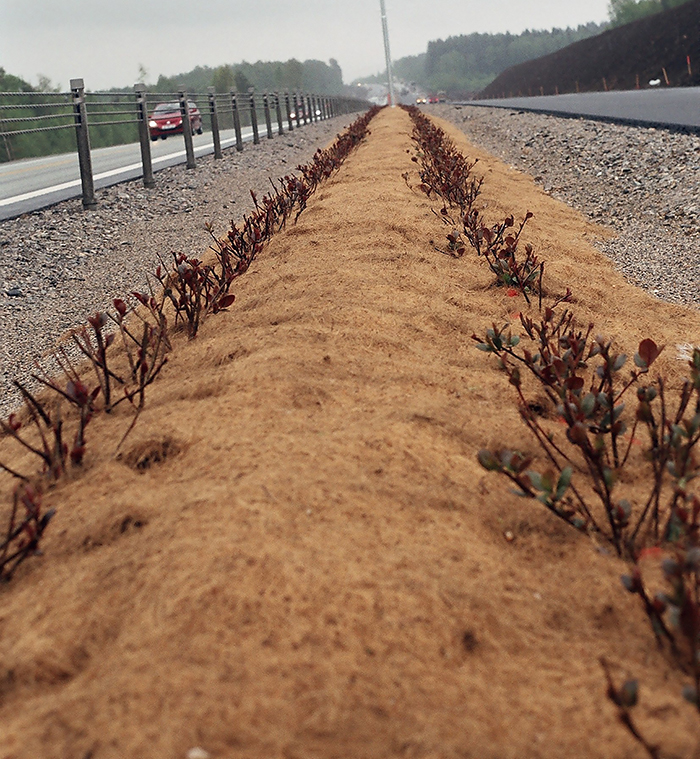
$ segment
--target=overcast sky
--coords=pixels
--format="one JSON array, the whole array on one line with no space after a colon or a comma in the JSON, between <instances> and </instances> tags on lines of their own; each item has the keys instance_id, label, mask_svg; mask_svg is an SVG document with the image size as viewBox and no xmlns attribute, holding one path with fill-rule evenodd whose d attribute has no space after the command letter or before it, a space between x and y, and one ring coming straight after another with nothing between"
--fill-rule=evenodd
<instances>
[{"instance_id":1,"label":"overcast sky","mask_svg":"<svg viewBox=\"0 0 700 759\"><path fill-rule=\"evenodd\" d=\"M140 63L144 65L152 82L161 74L170 75L186 72L198 65L214 66L242 61L337 58L346 82L384 69L384 59L379 0L196 0L0 0L0 67L36 85L41 74L66 90L71 78L82 77L89 90L130 85L137 81ZM608 0L386 0L392 59L425 52L428 40L475 32L512 32L570 26L607 19Z\"/></svg>"}]
</instances>

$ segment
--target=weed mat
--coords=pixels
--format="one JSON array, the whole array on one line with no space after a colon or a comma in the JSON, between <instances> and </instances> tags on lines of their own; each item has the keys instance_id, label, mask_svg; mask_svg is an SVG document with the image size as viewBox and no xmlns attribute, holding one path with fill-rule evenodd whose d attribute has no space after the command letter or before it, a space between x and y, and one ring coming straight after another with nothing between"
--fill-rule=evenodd
<instances>
[{"instance_id":1,"label":"weed mat","mask_svg":"<svg viewBox=\"0 0 700 759\"><path fill-rule=\"evenodd\" d=\"M194 341L180 337L118 459L114 450L130 420L124 411L91 422L83 474L50 490L45 501L58 510L43 542L44 556L29 561L0 593L0 757L182 758L195 746L215 758L448 757L641 757L640 748L616 721L598 659L605 655L621 675L632 674L643 682L639 721L671 756L689 756L696 744L697 713L678 697L685 679L657 649L639 602L623 590L619 578L626 566L479 468L477 450L499 445L532 449L507 382L469 337L521 310L525 303L492 286L492 275L475 255L456 260L438 252L446 231L417 186L410 121L404 111L384 109L370 124L371 135L311 200L297 222L275 237L235 286L236 304L204 322ZM658 363L671 382L683 372L675 344L700 342L699 313L660 303L628 284L589 243L604 232L537 189L532 181L472 147L453 126L439 122L486 177L482 199L494 214L535 212L525 235L546 261L551 291L572 287L576 317L619 342L631 354L645 336L667 346ZM6 503L11 483L3 476L0 485Z\"/></svg>"}]
</instances>

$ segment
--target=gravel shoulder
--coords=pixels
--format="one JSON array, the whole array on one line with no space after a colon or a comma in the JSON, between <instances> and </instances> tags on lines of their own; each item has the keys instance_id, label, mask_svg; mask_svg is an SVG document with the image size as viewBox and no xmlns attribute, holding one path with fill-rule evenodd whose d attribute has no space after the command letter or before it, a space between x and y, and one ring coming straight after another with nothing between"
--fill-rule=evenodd
<instances>
[{"instance_id":1,"label":"gravel shoulder","mask_svg":"<svg viewBox=\"0 0 700 759\"><path fill-rule=\"evenodd\" d=\"M326 146L352 122L352 114L301 127L272 140L263 139L258 146L248 145L242 153L230 148L219 161L210 156L198 160L197 168L189 171L183 164L157 172L155 189L145 189L139 179L99 191L96 211L84 212L79 198L0 223L0 416L9 412L17 400L11 384L15 378L26 378L36 360L40 360L68 330L83 323L90 313L107 308L113 299L146 286L148 275L156 269L159 255L167 259L172 251L197 254L207 248L211 239L204 225L210 223L215 233L225 233L232 220L239 221L252 207L250 189L261 195L270 190L270 182L293 172L297 165L308 162L318 148Z\"/></svg>"},{"instance_id":2,"label":"gravel shoulder","mask_svg":"<svg viewBox=\"0 0 700 759\"><path fill-rule=\"evenodd\" d=\"M517 169L532 175L545 192L582 212L591 220L608 228L614 234L597 242L597 247L610 258L629 281L663 300L688 305L700 305L700 136L644 127L638 127L486 107L445 105L430 106L429 112L452 122L473 142Z\"/></svg>"}]
</instances>

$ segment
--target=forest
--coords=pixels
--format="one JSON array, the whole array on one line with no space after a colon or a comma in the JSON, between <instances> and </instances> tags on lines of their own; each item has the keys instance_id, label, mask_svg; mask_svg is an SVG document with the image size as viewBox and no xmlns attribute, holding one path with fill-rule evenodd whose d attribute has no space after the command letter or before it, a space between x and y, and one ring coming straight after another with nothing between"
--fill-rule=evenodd
<instances>
[{"instance_id":1,"label":"forest","mask_svg":"<svg viewBox=\"0 0 700 759\"><path fill-rule=\"evenodd\" d=\"M520 34L497 34L475 33L450 37L429 42L426 52L396 60L393 65L395 78L407 83L414 83L429 94L443 90L453 99L466 98L482 90L501 73L512 66L536 59L557 51L573 43L599 34L611 26L619 26L688 2L688 0L609 0L609 23L590 23L573 28L545 30L526 30ZM361 79L365 83L386 81L386 71L373 76Z\"/></svg>"},{"instance_id":2,"label":"forest","mask_svg":"<svg viewBox=\"0 0 700 759\"><path fill-rule=\"evenodd\" d=\"M610 0L609 7L610 23L613 27L623 25L644 17L681 5L689 1L687 0Z\"/></svg>"},{"instance_id":3,"label":"forest","mask_svg":"<svg viewBox=\"0 0 700 759\"><path fill-rule=\"evenodd\" d=\"M257 92L272 91L305 91L328 95L340 95L344 93L344 88L341 68L336 60L332 59L327 63L316 60L308 60L301 62L295 59L291 59L285 62L267 62L259 61L252 64L244 61L238 64L226 64L213 68L199 66L189 72L169 77L159 76L155 84L148 89L155 92L175 92L182 83L190 92L206 92L208 86L214 86L217 92L224 93L229 92L232 88L239 92L246 92L252 86Z\"/></svg>"}]
</instances>

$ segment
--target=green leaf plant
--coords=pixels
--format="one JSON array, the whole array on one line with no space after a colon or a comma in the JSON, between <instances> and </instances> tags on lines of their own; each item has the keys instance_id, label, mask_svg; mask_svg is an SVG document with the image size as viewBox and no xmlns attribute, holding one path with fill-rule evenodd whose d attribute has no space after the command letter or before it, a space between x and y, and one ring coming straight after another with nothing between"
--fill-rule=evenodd
<instances>
[{"instance_id":1,"label":"green leaf plant","mask_svg":"<svg viewBox=\"0 0 700 759\"><path fill-rule=\"evenodd\" d=\"M542 285L545 263L539 260L531 244L524 245L524 256L518 248L523 230L533 214L528 211L516 229L514 217L510 214L501 222L489 225L476 205L483 183L483 177L477 179L471 174L478 161L470 161L459 152L452 141L415 106L405 108L414 122L412 138L416 144L416 154L411 160L419 165L420 190L430 197L435 196L442 199L443 205L439 213L433 211L449 229L445 248L435 247L438 251L455 258L463 257L469 245L479 257L483 257L496 278L496 284L522 294L529 305L532 293L537 294L540 311L542 307ZM409 176L406 172L402 177L409 186Z\"/></svg>"},{"instance_id":2,"label":"green leaf plant","mask_svg":"<svg viewBox=\"0 0 700 759\"><path fill-rule=\"evenodd\" d=\"M612 342L601 336L593 336L593 325L579 330L570 311L546 308L538 322L525 315L519 317L527 344L507 326L493 326L482 336L472 335L479 350L496 355L517 395L520 415L538 443L549 465L542 474L530 469L531 459L506 452L480 452L479 460L488 470L499 471L517 484L522 495L539 498L553 513L579 529L595 532L609 542L619 556L634 559L645 544L669 538L678 521L679 510L693 497L688 488L699 472L692 450L700 439L700 351L696 350L690 363L691 377L685 380L672 410L663 378L644 382L661 349L648 337L639 344L632 371L624 372L629 357L615 350ZM622 472L629 461L635 444L640 445L643 438L647 442L644 456L650 473L647 497L633 504L621 491ZM559 435L533 408L526 398L521 372L526 371L543 390L565 432ZM626 414L626 406L636 396L636 409Z\"/></svg>"},{"instance_id":3,"label":"green leaf plant","mask_svg":"<svg viewBox=\"0 0 700 759\"><path fill-rule=\"evenodd\" d=\"M626 590L639 598L659 646L665 647L691 680L682 693L700 711L700 499L694 490L700 471L696 448L700 439L700 349L695 348L680 388L672 394L661 375L650 381L648 372L663 349L648 337L641 341L633 358L633 368L627 369L628 357L601 335L593 336L593 324L579 330L571 312L546 308L539 322L521 314L520 322L525 335L513 334L511 325L493 325L481 336L473 335L478 350L494 354L516 392L520 414L547 461L544 469L535 468L533 455L511 450L480 450L477 457L483 469L503 475L514 485L517 495L538 500L552 513L580 531L597 535L633 566L621 579ZM563 430L541 417L527 397L524 376L531 376L547 397ZM620 709L620 719L652 757L659 756L657 748L645 742L631 723L627 704L621 702L606 669L610 696ZM643 484L645 495L636 498L624 493L624 471L633 459L646 468L647 476L635 475L636 494ZM643 576L644 560L658 556L664 585L651 591Z\"/></svg>"},{"instance_id":4,"label":"green leaf plant","mask_svg":"<svg viewBox=\"0 0 700 759\"><path fill-rule=\"evenodd\" d=\"M538 501L551 513L579 531L595 536L633 567L621 580L627 591L638 596L660 647L665 647L691 679L682 695L700 710L700 500L693 490L700 468L695 454L700 435L700 349L693 350L688 374L678 390L670 391L662 377L650 378L648 373L663 349L648 337L641 341L631 362L609 339L595 334L592 323L580 329L571 311L558 307L571 301L571 290L542 308L544 264L528 244L520 251L521 235L532 215L529 211L517 226L513 215L490 225L476 205L483 183L470 175L476 163L467 161L445 134L415 107L406 108L414 123L413 135L420 180L418 187L428 198L439 197L444 202L437 215L449 229L444 247L435 249L454 258L461 258L469 247L483 257L496 278L496 284L522 294L529 305L536 295L539 317L521 314L518 333L511 324L493 325L481 335L472 335L478 350L494 355L515 391L520 415L540 449L540 455L508 449L478 451L479 465L508 479L517 495ZM616 707L619 720L652 759L660 759L660 749L643 738L631 715L638 698L637 681L629 680L617 687L607 661L601 660L608 686L607 696ZM663 586L649 591L643 575L644 558L659 556ZM538 401L527 399L532 386L539 388ZM409 173L401 176L412 190ZM539 399L544 392L546 409ZM634 476L625 475L634 466Z\"/></svg>"}]
</instances>

